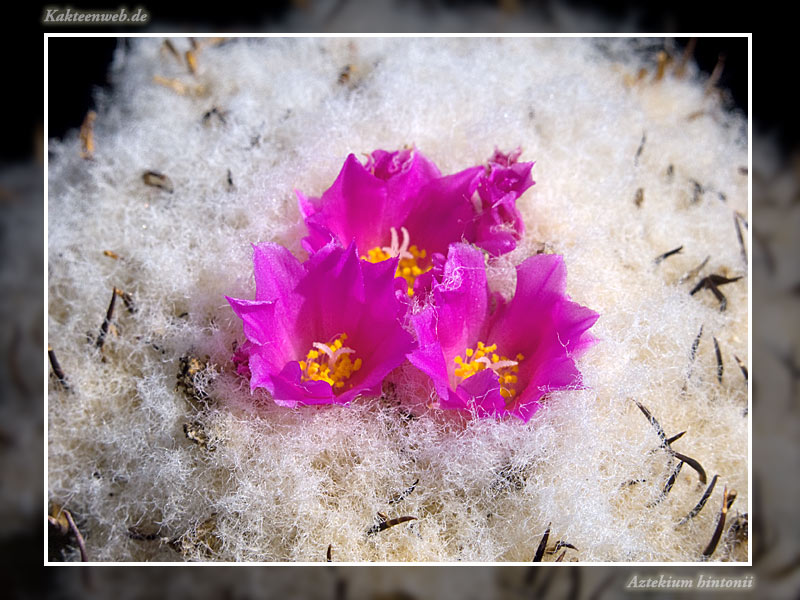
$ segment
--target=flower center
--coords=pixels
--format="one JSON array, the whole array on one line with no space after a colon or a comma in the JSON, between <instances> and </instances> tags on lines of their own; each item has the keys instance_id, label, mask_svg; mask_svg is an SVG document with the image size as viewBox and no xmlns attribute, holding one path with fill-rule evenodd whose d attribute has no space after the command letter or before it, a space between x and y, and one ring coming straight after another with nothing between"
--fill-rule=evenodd
<instances>
[{"instance_id":1,"label":"flower center","mask_svg":"<svg viewBox=\"0 0 800 600\"><path fill-rule=\"evenodd\" d=\"M478 342L476 348L466 348L465 357L457 356L452 360L458 365L455 371L455 375L464 380L487 368L493 370L498 375L501 387L500 392L507 402L511 401L517 394L516 387L518 380L519 362L524 360L524 355L518 353L515 360L510 360L505 356L496 354L497 344L487 346L482 342Z\"/></svg>"},{"instance_id":2,"label":"flower center","mask_svg":"<svg viewBox=\"0 0 800 600\"><path fill-rule=\"evenodd\" d=\"M391 246L385 247L375 247L369 250L366 256L361 257L375 264L395 257L400 257L397 270L396 277L403 277L408 285L408 296L414 296L413 286L417 277L430 270L433 266L421 267L419 263L428 257L425 249L421 250L415 245L410 245L410 236L408 231L405 227L401 227L403 239L401 244L396 227L391 227Z\"/></svg>"},{"instance_id":3,"label":"flower center","mask_svg":"<svg viewBox=\"0 0 800 600\"><path fill-rule=\"evenodd\" d=\"M324 381L328 383L335 389L341 389L354 372L358 371L362 365L362 358L357 358L353 362L349 356L356 351L343 345L343 340L347 340L347 334L338 335L330 344L316 342L312 344L313 348L306 354L306 360L298 361L302 371L302 381Z\"/></svg>"}]
</instances>

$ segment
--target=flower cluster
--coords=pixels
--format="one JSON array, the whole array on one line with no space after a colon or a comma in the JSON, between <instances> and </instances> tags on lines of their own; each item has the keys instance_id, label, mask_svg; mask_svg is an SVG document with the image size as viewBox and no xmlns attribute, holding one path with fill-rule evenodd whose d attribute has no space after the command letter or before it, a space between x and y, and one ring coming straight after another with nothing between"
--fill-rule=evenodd
<instances>
[{"instance_id":1,"label":"flower cluster","mask_svg":"<svg viewBox=\"0 0 800 600\"><path fill-rule=\"evenodd\" d=\"M348 403L362 395L377 395L386 376L406 360L428 376L443 408L468 411L481 416L515 415L527 422L546 392L580 385L580 375L574 361L594 340L587 332L599 315L566 297L566 270L561 256L533 255L517 267L516 293L510 301L489 291L485 262L513 250L525 229L515 201L532 185L532 163L518 162L520 150L507 154L496 151L487 163L444 177L433 163L412 148L395 152L375 150L363 164L350 154L334 184L317 199L296 192L308 232L302 243L310 258L303 264L279 244L254 245L255 300L227 299L244 325L245 342L233 357L239 373L249 378L251 389L265 388L279 405Z\"/></svg>"}]
</instances>

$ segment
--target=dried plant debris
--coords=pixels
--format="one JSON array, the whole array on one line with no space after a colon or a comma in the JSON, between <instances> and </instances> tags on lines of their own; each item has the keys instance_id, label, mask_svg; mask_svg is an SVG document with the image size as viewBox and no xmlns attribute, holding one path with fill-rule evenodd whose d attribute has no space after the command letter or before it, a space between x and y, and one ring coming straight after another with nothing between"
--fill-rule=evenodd
<instances>
[{"instance_id":1,"label":"dried plant debris","mask_svg":"<svg viewBox=\"0 0 800 600\"><path fill-rule=\"evenodd\" d=\"M166 78L158 75L153 76L153 82L168 88L172 90L179 95L184 96L191 96L200 97L205 96L208 90L205 85L189 85L177 79Z\"/></svg>"},{"instance_id":2,"label":"dried plant debris","mask_svg":"<svg viewBox=\"0 0 800 600\"><path fill-rule=\"evenodd\" d=\"M95 111L89 111L86 115L84 120L81 126L79 136L81 144L81 157L85 159L93 159L95 149L94 138L94 133L93 129L97 114Z\"/></svg>"},{"instance_id":3,"label":"dried plant debris","mask_svg":"<svg viewBox=\"0 0 800 600\"><path fill-rule=\"evenodd\" d=\"M649 509L657 505L666 498L673 486L681 470L684 463L683 461L679 461L676 466L673 470L666 482L664 488L661 493L657 500L647 505Z\"/></svg>"},{"instance_id":4,"label":"dried plant debris","mask_svg":"<svg viewBox=\"0 0 800 600\"><path fill-rule=\"evenodd\" d=\"M644 149L646 141L646 132L643 132L641 140L636 152L634 160L634 164L637 165L640 157Z\"/></svg>"},{"instance_id":5,"label":"dried plant debris","mask_svg":"<svg viewBox=\"0 0 800 600\"><path fill-rule=\"evenodd\" d=\"M729 491L728 489L727 509L729 510L737 497L737 493L735 489L730 489Z\"/></svg>"},{"instance_id":6,"label":"dried plant debris","mask_svg":"<svg viewBox=\"0 0 800 600\"><path fill-rule=\"evenodd\" d=\"M160 172L150 170L152 171L146 171L142 176L144 184L153 187L161 189L171 194L174 192L174 187L168 176Z\"/></svg>"},{"instance_id":7,"label":"dried plant debris","mask_svg":"<svg viewBox=\"0 0 800 600\"><path fill-rule=\"evenodd\" d=\"M186 63L190 73L194 76L197 72L197 55L195 49L187 50L185 54Z\"/></svg>"},{"instance_id":8,"label":"dried plant debris","mask_svg":"<svg viewBox=\"0 0 800 600\"><path fill-rule=\"evenodd\" d=\"M724 53L719 53L717 62L707 83L705 92L708 96L715 88L721 76L725 64L726 56Z\"/></svg>"},{"instance_id":9,"label":"dried plant debris","mask_svg":"<svg viewBox=\"0 0 800 600\"><path fill-rule=\"evenodd\" d=\"M692 377L694 364L701 339L703 334L704 325L703 323L697 335L693 341L690 350L689 362L686 379L683 384L681 391L682 393L686 393L687 389L688 381Z\"/></svg>"},{"instance_id":10,"label":"dried plant debris","mask_svg":"<svg viewBox=\"0 0 800 600\"><path fill-rule=\"evenodd\" d=\"M692 185L692 198L691 203L695 204L699 202L702 196L705 191L705 189L702 184L695 180L689 180Z\"/></svg>"},{"instance_id":11,"label":"dried plant debris","mask_svg":"<svg viewBox=\"0 0 800 600\"><path fill-rule=\"evenodd\" d=\"M686 66L693 55L697 42L697 38L690 38L690 39L686 46L682 55L675 68L675 73L676 77L681 78L685 73Z\"/></svg>"},{"instance_id":12,"label":"dried plant debris","mask_svg":"<svg viewBox=\"0 0 800 600\"><path fill-rule=\"evenodd\" d=\"M704 110L700 109L702 110L698 110L691 113L687 116L687 121L693 121L703 116L708 114L708 111Z\"/></svg>"},{"instance_id":13,"label":"dried plant debris","mask_svg":"<svg viewBox=\"0 0 800 600\"><path fill-rule=\"evenodd\" d=\"M95 345L98 349L102 350L113 316L117 294L117 289L113 288L110 302L103 322L101 325L100 332L96 340Z\"/></svg>"},{"instance_id":14,"label":"dried plant debris","mask_svg":"<svg viewBox=\"0 0 800 600\"><path fill-rule=\"evenodd\" d=\"M50 501L50 507L48 517L48 522L53 532L60 534L58 535L66 536L70 530L69 522L66 517L65 510L58 504Z\"/></svg>"},{"instance_id":15,"label":"dried plant debris","mask_svg":"<svg viewBox=\"0 0 800 600\"><path fill-rule=\"evenodd\" d=\"M554 546L546 550L546 553L550 555L555 554L560 550L565 549L570 549L578 551L578 548L572 544L562 540L557 540ZM566 552L566 550L563 551Z\"/></svg>"},{"instance_id":16,"label":"dried plant debris","mask_svg":"<svg viewBox=\"0 0 800 600\"><path fill-rule=\"evenodd\" d=\"M714 346L717 365L716 376L719 383L721 384L723 379L724 367L723 361L721 353L718 342L716 338L712 336Z\"/></svg>"},{"instance_id":17,"label":"dried plant debris","mask_svg":"<svg viewBox=\"0 0 800 600\"><path fill-rule=\"evenodd\" d=\"M745 267L748 263L748 258L743 236L740 225L740 220L745 226L747 229L747 221L742 217L738 211L734 211L734 222L737 238L740 248L741 256Z\"/></svg>"},{"instance_id":18,"label":"dried plant debris","mask_svg":"<svg viewBox=\"0 0 800 600\"><path fill-rule=\"evenodd\" d=\"M69 389L69 386L67 382L66 377L56 356L55 352L52 347L48 344L48 355L52 370L57 380L61 386L65 389Z\"/></svg>"},{"instance_id":19,"label":"dried plant debris","mask_svg":"<svg viewBox=\"0 0 800 600\"><path fill-rule=\"evenodd\" d=\"M525 477L521 470L511 465L508 465L501 469L497 474L496 478L492 484L492 490L499 491L509 489L518 491L524 488L525 484Z\"/></svg>"},{"instance_id":20,"label":"dried plant debris","mask_svg":"<svg viewBox=\"0 0 800 600\"><path fill-rule=\"evenodd\" d=\"M718 274L710 274L700 280L696 286L690 291L690 295L693 295L702 289L709 289L714 295L720 303L720 311L726 310L727 306L727 299L719 289L719 286L735 282L743 278L739 276L733 278L729 278Z\"/></svg>"},{"instance_id":21,"label":"dried plant debris","mask_svg":"<svg viewBox=\"0 0 800 600\"><path fill-rule=\"evenodd\" d=\"M182 535L174 539L169 542L170 547L184 557L190 559L199 556L203 558L211 558L218 553L221 547L221 541L216 533L217 519L216 514L212 514L209 518L204 521Z\"/></svg>"},{"instance_id":22,"label":"dried plant debris","mask_svg":"<svg viewBox=\"0 0 800 600\"><path fill-rule=\"evenodd\" d=\"M703 333L704 326L702 324L698 334L695 338L692 344L690 352L690 363L693 363L696 357L697 350Z\"/></svg>"},{"instance_id":23,"label":"dried plant debris","mask_svg":"<svg viewBox=\"0 0 800 600\"><path fill-rule=\"evenodd\" d=\"M703 508L714 489L718 479L718 475L716 473L697 504L678 524L678 526L682 525L697 515Z\"/></svg>"},{"instance_id":24,"label":"dried plant debris","mask_svg":"<svg viewBox=\"0 0 800 600\"><path fill-rule=\"evenodd\" d=\"M89 560L85 546L85 542L83 537L76 525L70 512L65 509L65 514L69 523L71 532L78 547L81 562L88 562Z\"/></svg>"},{"instance_id":25,"label":"dried plant debris","mask_svg":"<svg viewBox=\"0 0 800 600\"><path fill-rule=\"evenodd\" d=\"M734 499L729 499L729 492L726 486L723 493L723 498L722 505L715 529L711 539L702 554L703 560L709 559L713 554L717 547L723 532L727 513ZM735 500L735 493L733 497Z\"/></svg>"},{"instance_id":26,"label":"dried plant debris","mask_svg":"<svg viewBox=\"0 0 800 600\"><path fill-rule=\"evenodd\" d=\"M734 358L741 372L746 384L748 381L748 369L746 365L739 359L737 355L734 355Z\"/></svg>"},{"instance_id":27,"label":"dried plant debris","mask_svg":"<svg viewBox=\"0 0 800 600\"><path fill-rule=\"evenodd\" d=\"M686 434L686 431L682 431L666 440L666 444L669 445L676 441L682 437Z\"/></svg>"},{"instance_id":28,"label":"dried plant debris","mask_svg":"<svg viewBox=\"0 0 800 600\"><path fill-rule=\"evenodd\" d=\"M634 401L640 410L649 421L655 430L662 443L661 446L663 447L667 445L666 439L666 435L662 427L656 419L649 410L640 403L635 400Z\"/></svg>"},{"instance_id":29,"label":"dried plant debris","mask_svg":"<svg viewBox=\"0 0 800 600\"><path fill-rule=\"evenodd\" d=\"M406 522L417 520L417 517L411 516L406 516L390 519L383 512L378 512L377 523L367 530L367 535L372 535L403 523Z\"/></svg>"},{"instance_id":30,"label":"dried plant debris","mask_svg":"<svg viewBox=\"0 0 800 600\"><path fill-rule=\"evenodd\" d=\"M726 544L732 547L747 543L749 539L749 518L748 513L738 514L737 516L730 525L726 534Z\"/></svg>"},{"instance_id":31,"label":"dried plant debris","mask_svg":"<svg viewBox=\"0 0 800 600\"><path fill-rule=\"evenodd\" d=\"M110 250L104 250L103 252L104 256L117 260L120 258L118 254Z\"/></svg>"},{"instance_id":32,"label":"dried plant debris","mask_svg":"<svg viewBox=\"0 0 800 600\"><path fill-rule=\"evenodd\" d=\"M641 67L635 76L629 73L624 75L623 82L627 87L631 87L644 80L647 74L647 69Z\"/></svg>"},{"instance_id":33,"label":"dried plant debris","mask_svg":"<svg viewBox=\"0 0 800 600\"><path fill-rule=\"evenodd\" d=\"M179 370L177 376L177 388L183 391L187 398L193 401L206 401L209 397L204 388L205 378L211 374L208 363L210 357L206 356L202 359L193 356L185 355L180 358L179 365Z\"/></svg>"},{"instance_id":34,"label":"dried plant debris","mask_svg":"<svg viewBox=\"0 0 800 600\"><path fill-rule=\"evenodd\" d=\"M692 279L699 274L709 261L711 256L709 254L700 264L692 269L686 273L679 279L678 283L680 284L690 279Z\"/></svg>"},{"instance_id":35,"label":"dried plant debris","mask_svg":"<svg viewBox=\"0 0 800 600\"><path fill-rule=\"evenodd\" d=\"M172 57L179 62L182 62L180 55L172 42L167 38L162 44L162 50L167 51Z\"/></svg>"},{"instance_id":36,"label":"dried plant debris","mask_svg":"<svg viewBox=\"0 0 800 600\"><path fill-rule=\"evenodd\" d=\"M83 536L78 528L70 511L54 502L50 502L50 507L48 517L48 556L50 560L63 561L66 553L70 547L77 546L80 556L81 562L88 562L88 557Z\"/></svg>"},{"instance_id":37,"label":"dried plant debris","mask_svg":"<svg viewBox=\"0 0 800 600\"><path fill-rule=\"evenodd\" d=\"M346 64L340 71L338 76L337 81L340 85L345 85L351 82L351 78L355 73L355 66L351 64Z\"/></svg>"},{"instance_id":38,"label":"dried plant debris","mask_svg":"<svg viewBox=\"0 0 800 600\"><path fill-rule=\"evenodd\" d=\"M667 258L681 252L684 246L682 245L674 249L668 251L660 255L654 259L655 264L659 264Z\"/></svg>"},{"instance_id":39,"label":"dried plant debris","mask_svg":"<svg viewBox=\"0 0 800 600\"><path fill-rule=\"evenodd\" d=\"M669 450L675 457L684 462L692 468L697 472L700 483L705 484L707 481L707 476L705 471L701 464L696 460L692 458L681 453L677 452L670 448Z\"/></svg>"},{"instance_id":40,"label":"dried plant debris","mask_svg":"<svg viewBox=\"0 0 800 600\"><path fill-rule=\"evenodd\" d=\"M640 403L634 400L641 411L650 422L661 440L661 447L665 448L668 452L694 469L698 474L701 483L705 484L707 480L707 475L701 464L697 460L678 452L671 448L667 439L665 432L659 423L649 410Z\"/></svg>"},{"instance_id":41,"label":"dried plant debris","mask_svg":"<svg viewBox=\"0 0 800 600\"><path fill-rule=\"evenodd\" d=\"M203 424L197 420L190 423L184 423L183 430L186 437L188 439L203 449L210 451L214 451L216 448L216 444L209 436Z\"/></svg>"},{"instance_id":42,"label":"dried plant debris","mask_svg":"<svg viewBox=\"0 0 800 600\"><path fill-rule=\"evenodd\" d=\"M539 545L533 558L531 562L541 562L546 550L549 536L551 529L551 523L549 523L540 541Z\"/></svg>"},{"instance_id":43,"label":"dried plant debris","mask_svg":"<svg viewBox=\"0 0 800 600\"><path fill-rule=\"evenodd\" d=\"M401 492L391 497L388 501L389 504L394 504L400 502L406 498L410 494L414 491L419 481L418 477L410 486Z\"/></svg>"},{"instance_id":44,"label":"dried plant debris","mask_svg":"<svg viewBox=\"0 0 800 600\"><path fill-rule=\"evenodd\" d=\"M220 123L225 124L227 112L223 110L216 106L214 106L203 114L202 119L203 124L210 124L211 118L216 118Z\"/></svg>"},{"instance_id":45,"label":"dried plant debris","mask_svg":"<svg viewBox=\"0 0 800 600\"><path fill-rule=\"evenodd\" d=\"M653 81L660 81L664 76L667 64L672 60L665 51L661 50L656 54L657 62L657 67L656 74Z\"/></svg>"},{"instance_id":46,"label":"dried plant debris","mask_svg":"<svg viewBox=\"0 0 800 600\"><path fill-rule=\"evenodd\" d=\"M128 312L132 314L136 312L136 308L131 294L125 292L119 288L115 288L115 294L121 298Z\"/></svg>"},{"instance_id":47,"label":"dried plant debris","mask_svg":"<svg viewBox=\"0 0 800 600\"><path fill-rule=\"evenodd\" d=\"M626 481L623 485L628 487L642 483L646 483L648 479L641 478L639 479L635 479Z\"/></svg>"}]
</instances>

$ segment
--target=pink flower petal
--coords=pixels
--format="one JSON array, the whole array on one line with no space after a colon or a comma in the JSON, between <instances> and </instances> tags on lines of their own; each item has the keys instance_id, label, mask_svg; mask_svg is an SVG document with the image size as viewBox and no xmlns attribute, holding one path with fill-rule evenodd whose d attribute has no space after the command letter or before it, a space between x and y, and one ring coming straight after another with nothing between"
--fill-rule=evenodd
<instances>
[{"instance_id":1,"label":"pink flower petal","mask_svg":"<svg viewBox=\"0 0 800 600\"><path fill-rule=\"evenodd\" d=\"M409 355L410 362L429 376L444 408L475 411L477 415L500 417L512 414L526 422L539 408L541 398L550 391L581 387L581 378L574 360L595 341L586 331L597 321L598 314L569 300L566 294L566 269L561 256L541 255L529 258L517 267L517 285L514 297L509 303L496 297L496 311L488 313L488 292L482 253L473 247L457 244L451 247L440 280L433 287L433 304L411 318L420 346ZM478 341L497 346L492 368L484 367L463 379L456 376L453 361L456 356L468 362L466 350L475 348ZM501 381L498 373L517 376L516 380Z\"/></svg>"},{"instance_id":2,"label":"pink flower petal","mask_svg":"<svg viewBox=\"0 0 800 600\"><path fill-rule=\"evenodd\" d=\"M439 397L441 405L448 408L464 408L458 399L454 405L450 405L450 387L447 366L441 344L438 335L438 321L436 312L433 307L428 307L415 315L411 319L417 339L418 347L408 355L409 362L429 376Z\"/></svg>"},{"instance_id":3,"label":"pink flower petal","mask_svg":"<svg viewBox=\"0 0 800 600\"><path fill-rule=\"evenodd\" d=\"M439 340L445 355L451 361L458 354L463 353L464 349L475 344L487 318L488 302L488 291L484 258L482 252L476 248L465 244L452 244L439 282L434 289L434 296L438 314L439 326Z\"/></svg>"},{"instance_id":4,"label":"pink flower petal","mask_svg":"<svg viewBox=\"0 0 800 600\"><path fill-rule=\"evenodd\" d=\"M348 245L354 240L358 247L366 249L380 244L384 228L383 223L383 214L387 198L385 182L377 178L365 169L352 153L347 158L342 169L334 183L318 200L310 199L300 196L302 213L310 212L312 206L317 208L315 213L306 218L307 225L312 224L319 230L329 230L342 245ZM306 238L305 243L315 251L319 249L319 235L312 235L312 239Z\"/></svg>"},{"instance_id":5,"label":"pink flower petal","mask_svg":"<svg viewBox=\"0 0 800 600\"><path fill-rule=\"evenodd\" d=\"M502 416L505 411L505 400L500 392L500 385L497 374L487 368L462 381L456 389L456 395L460 398L463 410L474 410L479 418Z\"/></svg>"},{"instance_id":6,"label":"pink flower petal","mask_svg":"<svg viewBox=\"0 0 800 600\"><path fill-rule=\"evenodd\" d=\"M516 200L534 183L531 177L531 171L534 163L511 163L506 166L490 162L488 174L483 175L477 184L477 193L480 199L481 210L471 233L471 240L494 256L502 255L514 249L524 233L524 224L520 213L516 206Z\"/></svg>"},{"instance_id":7,"label":"pink flower petal","mask_svg":"<svg viewBox=\"0 0 800 600\"><path fill-rule=\"evenodd\" d=\"M272 394L275 402L286 407L301 404L345 404L359 396L379 393L384 377L402 362L414 346L413 336L400 325L406 309L396 298L394 273L398 259L375 264L359 260L353 243L346 249L330 243L322 248L302 266L286 249L271 243L253 247L258 300L228 299L236 314L242 319L247 340L237 351L235 357L238 372L250 374L251 389L263 388ZM352 357L361 359L361 368L352 372L345 382L345 387L334 390L331 384L304 374L299 363L316 344L329 344L342 335L347 333L346 346L354 351Z\"/></svg>"},{"instance_id":8,"label":"pink flower petal","mask_svg":"<svg viewBox=\"0 0 800 600\"><path fill-rule=\"evenodd\" d=\"M363 167L353 155L349 155L335 183L319 198L308 198L297 191L300 209L308 230L302 246L312 255L333 240L346 247L355 240L358 256L367 256L371 250L391 247L391 234L408 236L408 243L427 253L418 265L424 272L438 256L446 254L450 244L464 241L477 244L495 257L514 249L524 230L521 217L515 202L533 183L530 174L533 163L516 163L520 150L505 155L497 149L487 165L480 165L443 177L435 165L415 149L395 152L374 150ZM422 285L431 283L430 278L424 278L420 286L413 282L413 289L424 295L429 290Z\"/></svg>"}]
</instances>

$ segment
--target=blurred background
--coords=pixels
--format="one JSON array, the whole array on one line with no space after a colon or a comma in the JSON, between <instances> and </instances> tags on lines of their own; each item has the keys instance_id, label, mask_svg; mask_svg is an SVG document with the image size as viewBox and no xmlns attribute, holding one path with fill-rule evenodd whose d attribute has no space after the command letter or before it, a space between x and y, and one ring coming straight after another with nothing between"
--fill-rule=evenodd
<instances>
[{"instance_id":1,"label":"blurred background","mask_svg":"<svg viewBox=\"0 0 800 600\"><path fill-rule=\"evenodd\" d=\"M4 478L0 494L0 556L9 579L5 592L12 598L157 597L289 598L299 593L297 568L239 569L150 568L142 578L140 570L124 567L85 569L48 568L36 573L44 558L43 403L46 363L44 332L43 96L37 58L43 58L43 33L81 33L100 29L42 26L43 6L30 5L18 22L30 35L16 39L8 50L24 60L8 60L5 66L11 101L0 162L0 244L0 277L5 285L0 308L6 325L0 345L0 466ZM800 272L796 236L800 203L797 123L791 94L761 93L753 118L753 181L753 324L754 514L750 520L754 568L710 568L711 576L756 574L756 591L737 597L800 598L800 539L796 534L796 485L785 487L798 473L800 341L796 317L800 315ZM150 25L103 30L123 36L129 33L196 32L488 32L645 32L649 33L715 30L747 31L749 23L725 23L729 13L720 9L702 12L687 2L644 8L634 1L605 3L602 10L587 0L524 2L520 0L424 1L286 0L261 7L254 5L203 8L198 5L143 6L151 15ZM623 588L632 576L696 576L700 568L618 567L512 568L338 567L306 570L318 598L450 598L448 580L475 578L476 599L490 590L492 598L614 598L628 594ZM107 85L106 72L118 40L106 39L50 39L48 121L50 137L60 137L81 126L97 87ZM722 53L726 58L720 81L732 109L751 111L747 99L747 50L742 41L721 37L698 39L694 54L702 70L712 73ZM759 83L759 65L778 58L779 37L754 38L754 80ZM117 5L94 4L70 5L82 9L117 9ZM669 591L660 591L655 597L672 597ZM771 440L775 431L784 442Z\"/></svg>"}]
</instances>

